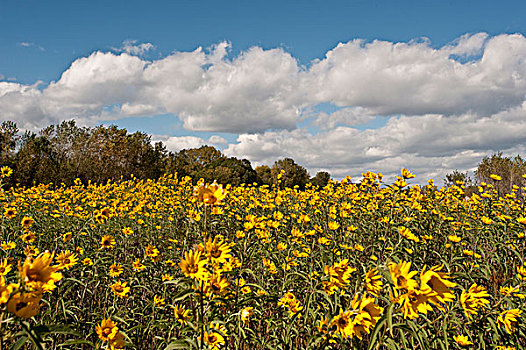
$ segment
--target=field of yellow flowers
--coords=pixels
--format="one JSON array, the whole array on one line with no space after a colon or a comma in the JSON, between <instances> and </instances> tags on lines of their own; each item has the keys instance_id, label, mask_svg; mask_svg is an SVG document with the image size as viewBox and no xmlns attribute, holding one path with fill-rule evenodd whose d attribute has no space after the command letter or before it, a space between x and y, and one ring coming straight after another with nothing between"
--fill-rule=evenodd
<instances>
[{"instance_id":1,"label":"field of yellow flowers","mask_svg":"<svg viewBox=\"0 0 526 350\"><path fill-rule=\"evenodd\" d=\"M417 349L518 349L526 347L526 327L522 317L526 306L525 208L517 186L504 198L499 198L493 188L499 176L492 176L494 183L481 184L477 193L467 198L462 185L438 189L431 179L426 186L408 185L413 174L404 169L394 184L383 183L381 174L366 173L359 183L348 178L319 189L307 187L304 191L276 186L223 186L202 183L192 184L189 179L166 176L156 181L135 179L101 185L77 183L72 187L44 185L28 188L14 188L0 191L0 349ZM10 169L2 166L0 176L4 178L12 174Z\"/></svg>"}]
</instances>

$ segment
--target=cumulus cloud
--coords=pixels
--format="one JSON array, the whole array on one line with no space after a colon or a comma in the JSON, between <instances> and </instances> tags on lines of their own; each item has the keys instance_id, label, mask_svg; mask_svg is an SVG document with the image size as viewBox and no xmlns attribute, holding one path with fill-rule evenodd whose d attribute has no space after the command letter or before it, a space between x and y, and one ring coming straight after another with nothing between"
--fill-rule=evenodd
<instances>
[{"instance_id":1,"label":"cumulus cloud","mask_svg":"<svg viewBox=\"0 0 526 350\"><path fill-rule=\"evenodd\" d=\"M521 106L483 118L471 114L449 117L441 115L426 115L414 117L391 117L385 126L377 129L360 130L350 127L340 126L314 135L303 128L290 131L268 132L261 134L243 134L238 137L238 143L229 145L225 152L232 156L245 157L257 164L271 164L278 158L291 157L309 169L312 175L321 169L329 169L334 177L356 176L367 170L378 171L391 176L399 172L401 167L408 167L417 172L421 181L432 177L440 179L447 173L455 169L471 170L489 152L500 150L511 152L518 147L526 147L526 102Z\"/></svg>"},{"instance_id":2,"label":"cumulus cloud","mask_svg":"<svg viewBox=\"0 0 526 350\"><path fill-rule=\"evenodd\" d=\"M123 52L125 52L131 55L141 56L150 51L155 49L154 45L150 43L138 43L137 40L131 40L127 39L129 40L125 40L120 48L116 49L116 51Z\"/></svg>"},{"instance_id":3,"label":"cumulus cloud","mask_svg":"<svg viewBox=\"0 0 526 350\"><path fill-rule=\"evenodd\" d=\"M152 44L128 41L116 52L97 52L75 60L59 79L44 88L0 80L0 113L3 118L17 121L22 128L36 128L74 117L81 125L133 116L176 115L182 122L184 129L191 131L226 132L239 135L237 143L228 145L224 138L213 136L207 139L196 136L163 137L169 148L175 150L208 144L225 145L227 154L248 158L257 164L271 164L278 158L290 156L313 171L328 170L336 176L359 173L366 169L393 173L406 166L431 177L447 170L470 167L483 155L498 150L514 152L525 147L526 45L526 38L520 34L489 35L485 33L465 34L443 47L434 48L428 39L399 42L354 40L340 44L307 66L300 66L292 55L280 48L266 50L255 46L230 58L230 43L223 42L206 49L198 48L189 52L175 51L164 57L150 61L141 56L154 48ZM379 129L360 130L354 127L375 119L385 118L386 124ZM319 103L339 106L336 112L312 112ZM308 127L303 126L306 120L312 121Z\"/></svg>"}]
</instances>

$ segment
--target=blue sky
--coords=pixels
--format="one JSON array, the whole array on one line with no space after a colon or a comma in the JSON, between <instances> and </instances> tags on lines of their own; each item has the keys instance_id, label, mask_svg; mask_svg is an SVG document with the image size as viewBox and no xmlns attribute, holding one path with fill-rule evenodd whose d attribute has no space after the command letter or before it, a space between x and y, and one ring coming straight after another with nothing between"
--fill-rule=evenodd
<instances>
[{"instance_id":1,"label":"blue sky","mask_svg":"<svg viewBox=\"0 0 526 350\"><path fill-rule=\"evenodd\" d=\"M21 1L2 0L0 6L0 117L14 119L23 128L34 129L74 117L82 124L113 123L131 130L143 130L166 142L172 150L211 143L231 155L246 157L256 164L271 163L282 156L292 156L313 172L328 169L336 178L371 170L393 173L401 166L408 166L424 177L440 177L452 169L471 170L483 155L496 151L512 154L522 151L526 144L519 133L524 111L523 75L526 70L523 55L526 3L521 1L207 1ZM490 135L484 133L487 126L499 132ZM518 135L505 128L513 126Z\"/></svg>"}]
</instances>

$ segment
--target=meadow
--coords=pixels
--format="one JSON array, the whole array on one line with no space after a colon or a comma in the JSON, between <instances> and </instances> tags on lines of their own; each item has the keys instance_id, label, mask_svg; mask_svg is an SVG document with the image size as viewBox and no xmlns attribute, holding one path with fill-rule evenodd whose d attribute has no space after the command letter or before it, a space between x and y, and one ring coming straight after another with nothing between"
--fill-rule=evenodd
<instances>
[{"instance_id":1,"label":"meadow","mask_svg":"<svg viewBox=\"0 0 526 350\"><path fill-rule=\"evenodd\" d=\"M413 174L403 168L395 183L384 183L382 174L367 172L359 182L349 178L318 188L286 188L280 184L273 186L194 184L190 179L167 175L157 180L132 180L94 184L77 182L72 186L41 185L27 188L17 187L0 191L1 218L0 281L0 349L417 349L518 349L526 347L526 327L521 316L526 307L525 213L521 187L500 198L494 188L500 177L492 174L492 183L481 183L476 192L467 198L462 184L439 189L431 179L426 186L410 185ZM4 180L12 171L4 166L0 174Z\"/></svg>"}]
</instances>

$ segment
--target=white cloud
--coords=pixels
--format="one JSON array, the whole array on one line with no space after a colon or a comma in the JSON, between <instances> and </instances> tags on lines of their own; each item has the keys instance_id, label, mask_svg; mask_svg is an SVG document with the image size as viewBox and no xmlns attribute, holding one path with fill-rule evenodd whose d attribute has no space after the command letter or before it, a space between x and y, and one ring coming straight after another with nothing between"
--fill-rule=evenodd
<instances>
[{"instance_id":1,"label":"white cloud","mask_svg":"<svg viewBox=\"0 0 526 350\"><path fill-rule=\"evenodd\" d=\"M154 45L150 43L138 43L137 40L125 40L120 48L116 49L116 51L123 52L125 52L131 55L134 55L139 56L143 55L147 52L155 49Z\"/></svg>"},{"instance_id":2,"label":"white cloud","mask_svg":"<svg viewBox=\"0 0 526 350\"><path fill-rule=\"evenodd\" d=\"M155 142L162 141L169 151L177 152L184 149L196 148L208 144L205 140L199 137L191 136L178 136L180 137L172 136L161 136L157 135L152 137L154 143Z\"/></svg>"},{"instance_id":3,"label":"white cloud","mask_svg":"<svg viewBox=\"0 0 526 350\"><path fill-rule=\"evenodd\" d=\"M140 56L154 48L150 43L125 42L119 53L99 52L75 60L59 79L44 88L5 81L0 81L0 116L18 122L21 128L35 128L73 118L81 124L95 124L100 121L132 116L150 116L158 114L173 114L178 116L187 130L238 133L238 143L227 146L228 154L248 158L255 163L271 164L278 158L290 156L313 171L328 169L335 176L360 173L368 169L393 173L404 165L425 176L434 176L457 167L469 168L484 155L498 150L511 151L525 148L526 38L520 34L507 34L491 37L485 33L467 34L440 48L433 48L427 39L401 43L355 40L340 44L307 67L300 66L294 57L280 48L267 50L255 46L231 58L229 54L231 45L227 42L189 52L174 52L160 59L149 61ZM175 150L208 144L225 145L227 141L217 135L206 139L196 136L164 138L169 148ZM387 124L379 129L360 131L352 126L368 123L373 118L387 118ZM342 108L336 112L311 114L319 103L332 103ZM297 127L297 123L312 120L309 130Z\"/></svg>"},{"instance_id":4,"label":"white cloud","mask_svg":"<svg viewBox=\"0 0 526 350\"><path fill-rule=\"evenodd\" d=\"M25 47L29 47L34 45L34 44L27 42L20 42L20 44L19 42L20 46Z\"/></svg>"},{"instance_id":5,"label":"white cloud","mask_svg":"<svg viewBox=\"0 0 526 350\"><path fill-rule=\"evenodd\" d=\"M368 170L380 172L391 175L398 173L401 167L407 167L418 173L420 182L432 177L440 180L446 173L456 169L470 169L476 166L484 155L499 150L510 151L518 147L526 147L526 102L522 106L484 118L479 118L471 114L452 117L447 117L440 115L427 115L412 117L390 118L386 125L380 128L361 131L353 128L340 126L314 135L303 128L291 131L269 132L262 134L243 134L238 137L238 144L231 144L224 152L231 156L245 157L255 164L271 164L276 160L283 157L291 157L310 170L311 175L322 169L327 169L334 177L343 177L347 175L357 176Z\"/></svg>"},{"instance_id":6,"label":"white cloud","mask_svg":"<svg viewBox=\"0 0 526 350\"><path fill-rule=\"evenodd\" d=\"M213 144L219 145L226 144L229 142L224 138L218 135L213 135L209 137L208 142L208 143Z\"/></svg>"}]
</instances>

